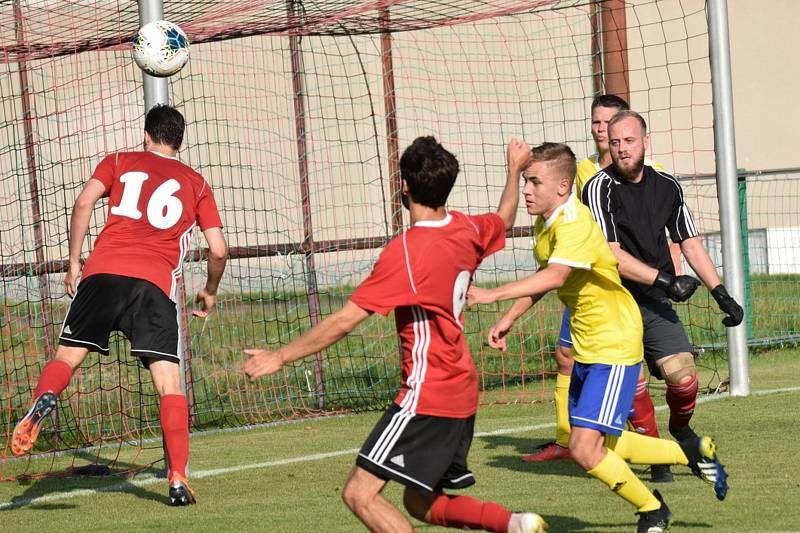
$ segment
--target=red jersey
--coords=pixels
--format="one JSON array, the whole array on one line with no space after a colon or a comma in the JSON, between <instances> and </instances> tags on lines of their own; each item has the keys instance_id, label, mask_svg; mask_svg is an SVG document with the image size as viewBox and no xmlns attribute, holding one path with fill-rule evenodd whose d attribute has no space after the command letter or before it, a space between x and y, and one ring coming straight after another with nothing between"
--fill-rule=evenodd
<instances>
[{"instance_id":1,"label":"red jersey","mask_svg":"<svg viewBox=\"0 0 800 533\"><path fill-rule=\"evenodd\" d=\"M188 250L192 229L197 225L203 230L214 227L223 227L211 189L202 176L175 158L149 151L110 154L99 163L92 176L105 186L105 197L109 198L107 220L84 266L82 277L86 278L96 273L108 273L147 280L158 286L174 301L176 297L176 281L181 277L183 260Z\"/></svg>"},{"instance_id":2,"label":"red jersey","mask_svg":"<svg viewBox=\"0 0 800 533\"><path fill-rule=\"evenodd\" d=\"M386 245L369 276L354 292L351 299L358 307L385 315L394 309L397 330L401 340L402 358L402 386L394 402L402 409L412 413L453 418L466 418L476 413L478 401L477 371L465 339L463 329L463 311L467 290L474 272L485 257L501 249L505 243L505 227L501 218L494 213L471 217L452 210L443 221L420 221Z\"/></svg>"}]
</instances>

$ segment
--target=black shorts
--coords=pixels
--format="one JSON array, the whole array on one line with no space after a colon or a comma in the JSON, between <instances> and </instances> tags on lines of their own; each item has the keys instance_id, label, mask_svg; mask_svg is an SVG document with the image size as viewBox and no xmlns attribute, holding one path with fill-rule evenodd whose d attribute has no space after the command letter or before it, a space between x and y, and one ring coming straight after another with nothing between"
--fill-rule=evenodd
<instances>
[{"instance_id":1,"label":"black shorts","mask_svg":"<svg viewBox=\"0 0 800 533\"><path fill-rule=\"evenodd\" d=\"M406 486L430 492L436 492L446 488L459 489L475 484L474 476L467 466L467 457L472 442L475 416L461 419L412 414L393 404L384 414L367 439L357 457L356 464L381 479L396 481Z\"/></svg>"},{"instance_id":2,"label":"black shorts","mask_svg":"<svg viewBox=\"0 0 800 533\"><path fill-rule=\"evenodd\" d=\"M683 352L692 352L692 346L687 336L684 328L677 314L668 299L660 299L638 304L643 318L644 338L644 349L645 359L652 375L661 378L656 365L656 361L668 356Z\"/></svg>"},{"instance_id":3,"label":"black shorts","mask_svg":"<svg viewBox=\"0 0 800 533\"><path fill-rule=\"evenodd\" d=\"M165 360L179 363L178 340L178 320L176 304L157 286L146 280L110 274L95 274L81 281L65 318L59 337L59 343L64 346L81 347L105 354L109 353L108 341L111 331L121 331L130 341L132 354L138 356L146 366L150 360Z\"/></svg>"}]
</instances>

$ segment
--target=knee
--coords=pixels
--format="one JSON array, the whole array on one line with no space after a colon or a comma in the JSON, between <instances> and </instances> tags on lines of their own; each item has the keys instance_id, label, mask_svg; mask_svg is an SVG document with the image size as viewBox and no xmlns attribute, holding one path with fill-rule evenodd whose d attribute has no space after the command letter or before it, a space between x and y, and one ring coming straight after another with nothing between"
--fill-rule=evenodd
<instances>
[{"instance_id":1,"label":"knee","mask_svg":"<svg viewBox=\"0 0 800 533\"><path fill-rule=\"evenodd\" d=\"M594 454L586 446L578 445L572 445L571 442L569 447L571 458L582 468L585 470L589 470L595 466L593 459Z\"/></svg>"},{"instance_id":2,"label":"knee","mask_svg":"<svg viewBox=\"0 0 800 533\"><path fill-rule=\"evenodd\" d=\"M362 509L366 506L363 492L358 490L358 488L352 483L347 483L344 487L341 494L342 501L352 512L358 515L360 509Z\"/></svg>"},{"instance_id":3,"label":"knee","mask_svg":"<svg viewBox=\"0 0 800 533\"><path fill-rule=\"evenodd\" d=\"M569 446L571 458L580 466L585 470L590 470L597 466L603 457L603 440L598 440L575 437L574 427L570 437Z\"/></svg>"},{"instance_id":4,"label":"knee","mask_svg":"<svg viewBox=\"0 0 800 533\"><path fill-rule=\"evenodd\" d=\"M431 497L427 497L419 492L411 488L406 488L404 492L403 502L406 510L411 516L421 521L430 523L431 519L430 513L431 507L436 495L431 495Z\"/></svg>"},{"instance_id":5,"label":"knee","mask_svg":"<svg viewBox=\"0 0 800 533\"><path fill-rule=\"evenodd\" d=\"M659 361L659 369L666 383L674 386L685 385L691 382L695 377L697 372L693 356L687 352L681 352L665 358Z\"/></svg>"},{"instance_id":6,"label":"knee","mask_svg":"<svg viewBox=\"0 0 800 533\"><path fill-rule=\"evenodd\" d=\"M180 378L180 368L178 364L168 361L159 360L150 362L149 367L155 389L161 397L168 395L183 394Z\"/></svg>"}]
</instances>

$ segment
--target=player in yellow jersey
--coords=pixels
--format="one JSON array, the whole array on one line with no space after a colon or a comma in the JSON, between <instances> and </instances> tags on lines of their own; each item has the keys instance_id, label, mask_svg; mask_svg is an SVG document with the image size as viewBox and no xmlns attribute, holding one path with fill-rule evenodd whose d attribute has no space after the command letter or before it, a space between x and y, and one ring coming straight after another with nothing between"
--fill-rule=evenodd
<instances>
[{"instance_id":1,"label":"player in yellow jersey","mask_svg":"<svg viewBox=\"0 0 800 533\"><path fill-rule=\"evenodd\" d=\"M570 431L567 399L573 365L572 344L569 328L569 311L564 309L558 341L555 351L557 370L554 400L556 411L556 431L555 440L544 444L530 454L522 456L522 460L528 462L542 462L569 458L568 444ZM580 200L584 184L593 176L612 163L609 145L607 128L609 120L618 112L629 109L629 105L624 99L612 94L605 94L595 97L591 105L591 132L597 152L581 160L577 165L574 187L577 196ZM637 384L637 390L634 400L634 414L631 420L632 426L640 433L656 437L659 436L653 403L647 388L647 383L643 376ZM672 481L672 476L668 466L657 466L652 469L651 480L655 482L665 482ZM680 248L674 243L670 248L677 273L680 273ZM644 164L660 170L665 170L661 164L646 158ZM519 317L507 317L513 321Z\"/></svg>"},{"instance_id":2,"label":"player in yellow jersey","mask_svg":"<svg viewBox=\"0 0 800 533\"><path fill-rule=\"evenodd\" d=\"M470 288L467 295L468 306L512 299L520 315L548 292L555 289L561 302L569 309L575 362L569 391L570 452L574 460L592 476L604 482L614 492L637 508L639 533L660 533L668 527L671 513L658 491L651 493L629 468L625 461L638 464L681 464L689 466L697 476L713 484L718 499L723 500L727 492L727 474L717 458L713 441L707 436L678 443L623 430L631 408L643 357L643 325L638 306L620 279L615 256L587 207L571 194L576 168L575 155L565 144L545 143L532 150L533 161L523 173L523 192L528 213L538 216L534 226L534 251L541 268L532 276L492 289ZM510 325L492 327L489 333L489 345L503 349Z\"/></svg>"}]
</instances>

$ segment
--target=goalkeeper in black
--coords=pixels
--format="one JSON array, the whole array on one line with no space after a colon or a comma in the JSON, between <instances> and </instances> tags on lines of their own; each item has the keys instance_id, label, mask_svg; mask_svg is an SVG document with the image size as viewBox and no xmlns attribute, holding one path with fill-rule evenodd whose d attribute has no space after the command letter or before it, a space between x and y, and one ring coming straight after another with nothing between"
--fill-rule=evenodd
<instances>
[{"instance_id":1,"label":"goalkeeper in black","mask_svg":"<svg viewBox=\"0 0 800 533\"><path fill-rule=\"evenodd\" d=\"M730 328L742 322L744 310L729 294L720 280L715 267L702 243L690 212L684 201L682 188L676 179L668 173L644 165L645 154L650 146L644 119L635 111L620 111L609 121L608 128L612 164L594 175L583 188L582 200L590 209L619 261L619 270L625 287L630 291L640 308L644 324L644 352L651 374L665 381L667 386L666 399L670 409L669 432L680 442L696 436L689 424L695 408L698 385L695 365L687 335L670 301L682 302L690 298L701 282L690 276L676 276L667 241L667 232L673 242L678 243L687 262L710 291L725 316L722 323ZM649 413L636 404L631 422L635 428L655 425L655 414L650 401Z\"/></svg>"}]
</instances>

